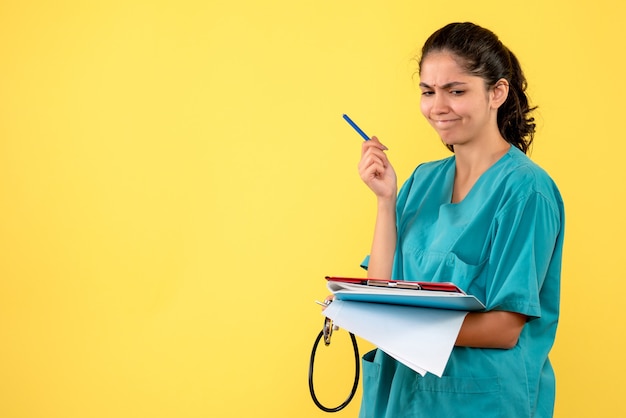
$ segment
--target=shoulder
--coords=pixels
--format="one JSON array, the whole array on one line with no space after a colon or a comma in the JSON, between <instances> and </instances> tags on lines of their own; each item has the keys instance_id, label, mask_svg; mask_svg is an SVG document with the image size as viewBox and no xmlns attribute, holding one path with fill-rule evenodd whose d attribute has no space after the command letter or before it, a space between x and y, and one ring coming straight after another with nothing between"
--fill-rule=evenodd
<instances>
[{"instance_id":1,"label":"shoulder","mask_svg":"<svg viewBox=\"0 0 626 418\"><path fill-rule=\"evenodd\" d=\"M442 173L454 168L455 160L455 156L451 156L446 158L441 159L422 163L417 166L409 178L409 180L419 176L420 178L432 176L436 176Z\"/></svg>"},{"instance_id":2,"label":"shoulder","mask_svg":"<svg viewBox=\"0 0 626 418\"><path fill-rule=\"evenodd\" d=\"M410 200L412 201L416 199L421 200L428 196L429 199L436 198L437 193L441 193L441 191L454 175L454 156L443 159L424 163L417 166L412 173L403 184L399 192L398 199L398 208L403 208L406 203Z\"/></svg>"},{"instance_id":3,"label":"shoulder","mask_svg":"<svg viewBox=\"0 0 626 418\"><path fill-rule=\"evenodd\" d=\"M563 204L561 195L557 186L548 173L521 151L515 147L511 147L511 149L503 158L497 174L501 183L502 191L511 197L515 196L522 200L532 196L538 197L553 206L555 210L559 211Z\"/></svg>"},{"instance_id":4,"label":"shoulder","mask_svg":"<svg viewBox=\"0 0 626 418\"><path fill-rule=\"evenodd\" d=\"M527 187L532 191L542 192L558 190L555 183L546 171L521 151L515 147L511 147L511 150L507 153L503 162L501 175L506 179L508 183L512 186L518 185Z\"/></svg>"},{"instance_id":5,"label":"shoulder","mask_svg":"<svg viewBox=\"0 0 626 418\"><path fill-rule=\"evenodd\" d=\"M410 189L411 189L420 185L430 185L435 182L440 178L445 178L446 174L450 172L450 170L454 170L454 155L443 159L420 163L413 171L411 175L407 178L402 187L406 193Z\"/></svg>"}]
</instances>

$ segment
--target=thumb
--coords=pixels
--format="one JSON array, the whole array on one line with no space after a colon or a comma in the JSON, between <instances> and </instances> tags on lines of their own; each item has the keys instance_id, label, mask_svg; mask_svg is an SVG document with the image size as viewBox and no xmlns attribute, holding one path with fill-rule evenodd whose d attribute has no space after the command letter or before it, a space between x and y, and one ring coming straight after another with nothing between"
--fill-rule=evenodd
<instances>
[{"instance_id":1,"label":"thumb","mask_svg":"<svg viewBox=\"0 0 626 418\"><path fill-rule=\"evenodd\" d=\"M377 144L378 144L378 148L385 150L385 151L389 149L383 144L380 141L376 136L372 136L370 140L371 141Z\"/></svg>"}]
</instances>

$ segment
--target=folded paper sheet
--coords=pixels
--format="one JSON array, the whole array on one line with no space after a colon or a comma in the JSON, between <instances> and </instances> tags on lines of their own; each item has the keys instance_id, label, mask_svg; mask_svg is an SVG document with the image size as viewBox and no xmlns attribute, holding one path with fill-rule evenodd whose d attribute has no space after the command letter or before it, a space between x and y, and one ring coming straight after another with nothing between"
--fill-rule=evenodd
<instances>
[{"instance_id":1,"label":"folded paper sheet","mask_svg":"<svg viewBox=\"0 0 626 418\"><path fill-rule=\"evenodd\" d=\"M467 312L454 310L421 308L411 306L336 300L323 311L323 315L332 319L334 324L372 343L389 355L422 375L428 372L441 377Z\"/></svg>"}]
</instances>

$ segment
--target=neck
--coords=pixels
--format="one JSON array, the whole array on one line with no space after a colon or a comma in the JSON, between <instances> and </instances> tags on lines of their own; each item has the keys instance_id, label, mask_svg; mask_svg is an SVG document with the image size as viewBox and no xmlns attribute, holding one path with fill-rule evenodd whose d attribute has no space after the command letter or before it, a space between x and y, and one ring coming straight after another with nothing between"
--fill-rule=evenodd
<instances>
[{"instance_id":1,"label":"neck","mask_svg":"<svg viewBox=\"0 0 626 418\"><path fill-rule=\"evenodd\" d=\"M456 173L456 177L466 177L479 176L504 155L507 153L511 145L500 136L498 139L486 144L485 143L473 145L461 145L455 146Z\"/></svg>"},{"instance_id":2,"label":"neck","mask_svg":"<svg viewBox=\"0 0 626 418\"><path fill-rule=\"evenodd\" d=\"M455 173L453 191L451 199L452 203L458 203L464 199L480 176L509 151L511 145L500 137L500 140L493 143L493 146L472 147L462 146L455 146Z\"/></svg>"}]
</instances>

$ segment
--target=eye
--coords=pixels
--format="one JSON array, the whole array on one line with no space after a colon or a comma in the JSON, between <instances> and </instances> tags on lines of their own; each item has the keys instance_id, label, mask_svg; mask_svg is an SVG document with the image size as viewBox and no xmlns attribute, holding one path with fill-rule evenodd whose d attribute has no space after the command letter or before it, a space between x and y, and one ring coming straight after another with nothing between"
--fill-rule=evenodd
<instances>
[{"instance_id":1,"label":"eye","mask_svg":"<svg viewBox=\"0 0 626 418\"><path fill-rule=\"evenodd\" d=\"M453 90L449 92L454 96L459 96L464 94L466 92L463 90Z\"/></svg>"},{"instance_id":2,"label":"eye","mask_svg":"<svg viewBox=\"0 0 626 418\"><path fill-rule=\"evenodd\" d=\"M434 92L432 91L425 90L427 91L422 91L422 96L426 96L426 97L434 95Z\"/></svg>"}]
</instances>

